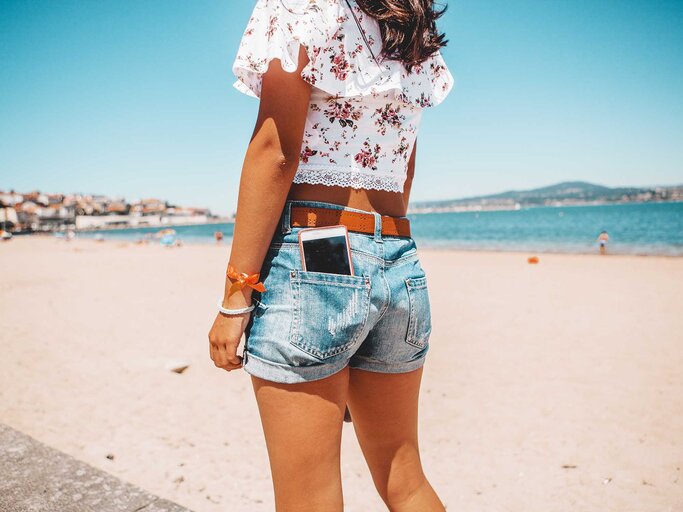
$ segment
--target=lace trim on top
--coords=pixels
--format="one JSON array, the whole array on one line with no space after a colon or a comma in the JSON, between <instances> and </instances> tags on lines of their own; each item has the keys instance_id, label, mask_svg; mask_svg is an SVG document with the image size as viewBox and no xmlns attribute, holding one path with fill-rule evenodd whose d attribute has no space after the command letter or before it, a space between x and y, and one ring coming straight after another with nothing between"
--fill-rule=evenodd
<instances>
[{"instance_id":1,"label":"lace trim on top","mask_svg":"<svg viewBox=\"0 0 683 512\"><path fill-rule=\"evenodd\" d=\"M299 167L292 182L297 183L320 184L331 186L351 187L358 189L371 189L403 193L403 189L404 179L392 176L385 176L374 174L369 174L359 171L355 171L351 168L339 169L324 167Z\"/></svg>"}]
</instances>

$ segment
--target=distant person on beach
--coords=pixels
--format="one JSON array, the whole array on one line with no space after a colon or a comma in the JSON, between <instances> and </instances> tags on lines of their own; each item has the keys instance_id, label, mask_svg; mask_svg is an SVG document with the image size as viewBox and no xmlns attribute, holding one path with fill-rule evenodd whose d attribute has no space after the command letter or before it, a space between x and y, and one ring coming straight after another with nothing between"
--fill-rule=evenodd
<instances>
[{"instance_id":1,"label":"distant person on beach","mask_svg":"<svg viewBox=\"0 0 683 512\"><path fill-rule=\"evenodd\" d=\"M218 244L219 243L223 240L223 233L220 231L215 231L214 234L215 240Z\"/></svg>"},{"instance_id":2,"label":"distant person on beach","mask_svg":"<svg viewBox=\"0 0 683 512\"><path fill-rule=\"evenodd\" d=\"M340 460L343 419L351 420L377 490L390 511L443 512L445 508L423 471L418 443L418 396L432 328L428 283L406 215L415 169L418 128L423 110L441 103L453 87L453 79L439 50L445 43L434 22L444 11L435 9L433 0L257 0L232 64L238 90L261 101L242 167L232 246L225 279L225 292L209 334L209 355L217 367L230 371L242 368L251 375L269 458L277 511L342 512L343 502ZM298 235L311 234L314 241L301 253ZM225 394L217 389L217 401L225 408ZM236 354L243 333L246 345L241 355Z\"/></svg>"},{"instance_id":3,"label":"distant person on beach","mask_svg":"<svg viewBox=\"0 0 683 512\"><path fill-rule=\"evenodd\" d=\"M606 246L609 240L609 236L607 232L608 231L603 230L600 234L597 240L599 244L599 248L600 252L602 255L606 254Z\"/></svg>"}]
</instances>

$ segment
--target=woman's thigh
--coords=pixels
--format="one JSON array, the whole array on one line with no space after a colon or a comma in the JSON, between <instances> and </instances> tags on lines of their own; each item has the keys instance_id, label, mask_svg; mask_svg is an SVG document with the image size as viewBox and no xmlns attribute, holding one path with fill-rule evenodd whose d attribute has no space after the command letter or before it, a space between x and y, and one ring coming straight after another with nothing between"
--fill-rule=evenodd
<instances>
[{"instance_id":1,"label":"woman's thigh","mask_svg":"<svg viewBox=\"0 0 683 512\"><path fill-rule=\"evenodd\" d=\"M340 464L340 452L342 428L348 390L349 371L348 367L328 377L310 382L282 384L252 376L252 382L257 401L269 456L275 495L276 511L281 512L295 511L300 512L325 510L331 512L342 511L343 505Z\"/></svg>"},{"instance_id":2,"label":"woman's thigh","mask_svg":"<svg viewBox=\"0 0 683 512\"><path fill-rule=\"evenodd\" d=\"M425 477L420 462L418 442L418 399L423 367L412 371L401 373L384 373L355 369L350 369L348 403L355 431L373 478L377 490L385 501L398 501L414 492L416 488L424 484Z\"/></svg>"}]
</instances>

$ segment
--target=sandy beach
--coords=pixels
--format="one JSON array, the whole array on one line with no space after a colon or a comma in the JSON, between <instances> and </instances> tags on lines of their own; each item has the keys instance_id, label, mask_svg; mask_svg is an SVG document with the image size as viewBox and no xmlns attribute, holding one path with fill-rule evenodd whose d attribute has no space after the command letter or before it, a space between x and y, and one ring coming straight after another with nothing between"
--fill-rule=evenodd
<instances>
[{"instance_id":1,"label":"sandy beach","mask_svg":"<svg viewBox=\"0 0 683 512\"><path fill-rule=\"evenodd\" d=\"M527 264L527 254L418 249L429 278L434 326L421 394L420 436L425 470L449 511L468 512L630 512L683 512L683 258L542 254L538 265ZM0 363L0 421L158 495L199 512L264 512L273 510L268 461L249 375L242 371L229 373L215 368L208 355L207 334L214 317L229 251L228 245L145 246L127 242L18 237L0 245ZM350 424L345 424L342 458L346 511L358 512L386 510L376 494ZM190 367L179 375L166 367L174 361L187 361Z\"/></svg>"}]
</instances>

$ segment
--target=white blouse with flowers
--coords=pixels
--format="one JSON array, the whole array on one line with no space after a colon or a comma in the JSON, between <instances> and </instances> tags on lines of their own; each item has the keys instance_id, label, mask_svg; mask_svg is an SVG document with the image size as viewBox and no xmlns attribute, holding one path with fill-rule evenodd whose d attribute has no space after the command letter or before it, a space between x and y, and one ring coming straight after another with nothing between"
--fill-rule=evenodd
<instances>
[{"instance_id":1,"label":"white blouse with flowers","mask_svg":"<svg viewBox=\"0 0 683 512\"><path fill-rule=\"evenodd\" d=\"M437 105L447 96L453 85L453 79L439 51L408 73L402 63L396 60L380 59L382 41L378 22L363 12L353 0L320 0L257 0L243 36L232 69L238 79L233 85L240 91L255 97L260 97L262 76L272 59L279 59L284 70L293 73L297 68L299 43L305 48L310 61L301 73L302 79L313 85L297 171L293 182L403 192L408 163L415 142L423 108ZM350 8L355 12L358 25Z\"/></svg>"}]
</instances>

